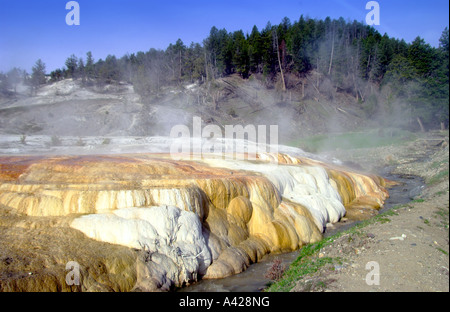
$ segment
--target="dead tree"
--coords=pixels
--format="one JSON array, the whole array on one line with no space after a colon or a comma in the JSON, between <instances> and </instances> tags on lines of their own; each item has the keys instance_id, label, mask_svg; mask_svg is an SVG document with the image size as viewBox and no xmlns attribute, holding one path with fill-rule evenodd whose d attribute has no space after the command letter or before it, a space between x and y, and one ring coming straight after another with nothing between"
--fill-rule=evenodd
<instances>
[{"instance_id":1,"label":"dead tree","mask_svg":"<svg viewBox=\"0 0 450 312\"><path fill-rule=\"evenodd\" d=\"M280 70L281 77L282 83L282 90L285 91L286 91L286 87L285 82L283 70L281 61L280 52L278 41L278 38L276 30L274 30L273 33L273 43L275 50L276 48L277 54L278 62Z\"/></svg>"}]
</instances>

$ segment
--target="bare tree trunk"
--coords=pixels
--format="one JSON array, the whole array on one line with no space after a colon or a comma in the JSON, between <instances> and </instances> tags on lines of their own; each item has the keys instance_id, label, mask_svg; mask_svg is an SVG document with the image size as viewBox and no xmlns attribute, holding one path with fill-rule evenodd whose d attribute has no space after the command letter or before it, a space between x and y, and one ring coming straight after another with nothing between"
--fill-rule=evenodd
<instances>
[{"instance_id":1,"label":"bare tree trunk","mask_svg":"<svg viewBox=\"0 0 450 312\"><path fill-rule=\"evenodd\" d=\"M441 130L445 130L445 123L441 121L440 124L440 126Z\"/></svg>"},{"instance_id":2,"label":"bare tree trunk","mask_svg":"<svg viewBox=\"0 0 450 312\"><path fill-rule=\"evenodd\" d=\"M317 89L319 86L319 57L317 57Z\"/></svg>"},{"instance_id":3,"label":"bare tree trunk","mask_svg":"<svg viewBox=\"0 0 450 312\"><path fill-rule=\"evenodd\" d=\"M278 61L280 69L281 76L282 82L282 90L285 91L286 91L286 87L284 77L281 61L279 47L278 43L278 39L276 31L274 31L274 42L277 52Z\"/></svg>"},{"instance_id":4,"label":"bare tree trunk","mask_svg":"<svg viewBox=\"0 0 450 312\"><path fill-rule=\"evenodd\" d=\"M364 103L365 99L361 91L359 89L359 93L362 101L363 101Z\"/></svg>"},{"instance_id":5,"label":"bare tree trunk","mask_svg":"<svg viewBox=\"0 0 450 312\"><path fill-rule=\"evenodd\" d=\"M320 97L321 95L321 94L318 88L318 87L315 86L314 83L311 83L312 85L319 95ZM309 81L309 80L307 77L308 81Z\"/></svg>"},{"instance_id":6,"label":"bare tree trunk","mask_svg":"<svg viewBox=\"0 0 450 312\"><path fill-rule=\"evenodd\" d=\"M354 88L356 96L356 101L360 100L359 99L358 89L354 73L352 73L352 79L354 84Z\"/></svg>"},{"instance_id":7,"label":"bare tree trunk","mask_svg":"<svg viewBox=\"0 0 450 312\"><path fill-rule=\"evenodd\" d=\"M205 65L205 69L206 77L206 81L210 81L209 80L208 65L206 52L206 48L204 53Z\"/></svg>"},{"instance_id":8,"label":"bare tree trunk","mask_svg":"<svg viewBox=\"0 0 450 312\"><path fill-rule=\"evenodd\" d=\"M421 117L417 117L417 121L419 124L420 128L422 132L425 132L425 129L420 118Z\"/></svg>"},{"instance_id":9,"label":"bare tree trunk","mask_svg":"<svg viewBox=\"0 0 450 312\"><path fill-rule=\"evenodd\" d=\"M179 51L179 81L181 84L182 72L182 58L181 51Z\"/></svg>"},{"instance_id":10,"label":"bare tree trunk","mask_svg":"<svg viewBox=\"0 0 450 312\"><path fill-rule=\"evenodd\" d=\"M332 47L331 51L330 62L329 66L328 75L332 74L331 73L332 66L334 51L334 44L335 36L333 32Z\"/></svg>"},{"instance_id":11,"label":"bare tree trunk","mask_svg":"<svg viewBox=\"0 0 450 312\"><path fill-rule=\"evenodd\" d=\"M218 92L212 94L213 101L214 107L215 110L217 111L219 107L219 103L220 91L216 91Z\"/></svg>"}]
</instances>

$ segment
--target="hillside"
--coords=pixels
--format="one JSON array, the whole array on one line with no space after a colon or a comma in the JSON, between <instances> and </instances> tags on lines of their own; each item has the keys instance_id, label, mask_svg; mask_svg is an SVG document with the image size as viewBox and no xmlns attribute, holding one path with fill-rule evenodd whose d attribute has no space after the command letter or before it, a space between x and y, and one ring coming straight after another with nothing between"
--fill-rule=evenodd
<instances>
[{"instance_id":1,"label":"hillside","mask_svg":"<svg viewBox=\"0 0 450 312\"><path fill-rule=\"evenodd\" d=\"M132 86L124 83L85 86L78 80L66 79L41 87L35 96L30 96L26 90L19 91L15 97L0 100L0 134L64 136L169 136L171 127L178 124L192 125L192 116L200 116L204 124L228 125L266 125L274 124L279 126L279 143L287 143L296 138L321 133L352 130L359 127L368 125L361 105L356 102L354 98L344 93L335 92L332 97L319 94L318 90L310 96L304 94L312 91L302 89L302 80L291 82L299 85L286 92L281 92L274 88L267 87L257 78L243 80L237 74L206 84L185 84L181 86L164 88L157 94L143 98L136 94Z\"/></svg>"}]
</instances>

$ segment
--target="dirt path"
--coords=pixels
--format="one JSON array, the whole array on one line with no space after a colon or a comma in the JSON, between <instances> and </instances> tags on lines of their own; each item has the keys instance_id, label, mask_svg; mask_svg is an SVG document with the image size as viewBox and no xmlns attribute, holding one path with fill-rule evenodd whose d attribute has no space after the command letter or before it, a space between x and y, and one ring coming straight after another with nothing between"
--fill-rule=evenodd
<instances>
[{"instance_id":1,"label":"dirt path","mask_svg":"<svg viewBox=\"0 0 450 312\"><path fill-rule=\"evenodd\" d=\"M314 257L329 257L333 259L332 263L323 267L316 273L306 276L299 280L292 291L371 292L426 292L449 291L449 188L448 173L449 163L448 132L426 133L419 139L400 146L383 147L372 150L363 150L341 152L340 158L370 167L374 170L388 165L394 167L394 173L418 175L425 179L426 185L419 196L408 204L399 206L376 218L368 225L350 230L319 251Z\"/></svg>"}]
</instances>

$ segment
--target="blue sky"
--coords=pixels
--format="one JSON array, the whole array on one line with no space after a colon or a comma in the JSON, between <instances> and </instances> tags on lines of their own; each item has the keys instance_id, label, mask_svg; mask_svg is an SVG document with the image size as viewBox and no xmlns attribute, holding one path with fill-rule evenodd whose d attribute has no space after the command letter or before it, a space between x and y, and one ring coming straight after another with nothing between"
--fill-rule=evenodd
<instances>
[{"instance_id":1,"label":"blue sky","mask_svg":"<svg viewBox=\"0 0 450 312\"><path fill-rule=\"evenodd\" d=\"M120 57L128 53L147 51L151 48L164 49L179 38L188 46L191 42L201 42L207 37L212 26L233 31L242 29L246 34L255 25L261 30L269 21L273 24L279 24L284 17L288 17L292 22L297 21L302 14L306 17L321 19L342 17L347 20L364 22L368 11L365 7L368 0L234 0L221 1L209 0L170 1L140 0L78 0L80 7L80 26L68 26L65 21L68 11L65 7L68 0L0 0L0 71L6 71L15 66L29 71L39 57L46 63L48 72L64 66L65 59L72 54L83 57L91 50L95 60L113 54ZM418 1L414 0L378 0L380 7L380 25L374 27L384 34L410 42L418 35L433 46L438 46L438 41L443 29L449 25L449 4L447 0Z\"/></svg>"}]
</instances>

